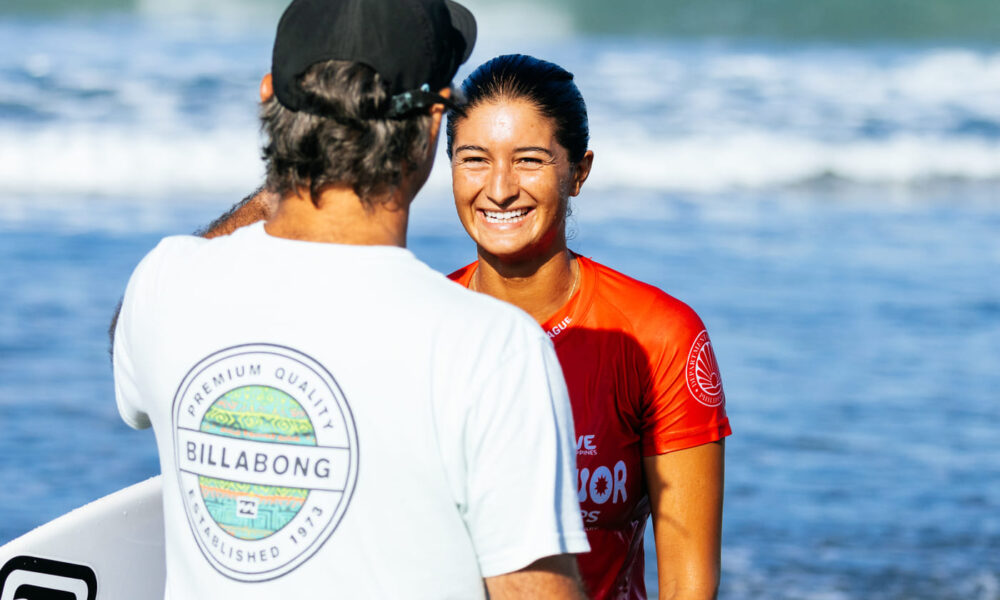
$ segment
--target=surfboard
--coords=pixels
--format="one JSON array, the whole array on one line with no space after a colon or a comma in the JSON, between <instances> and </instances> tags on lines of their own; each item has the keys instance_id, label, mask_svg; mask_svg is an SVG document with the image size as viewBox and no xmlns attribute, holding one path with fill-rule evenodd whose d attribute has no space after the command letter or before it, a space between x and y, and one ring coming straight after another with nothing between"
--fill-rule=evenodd
<instances>
[{"instance_id":1,"label":"surfboard","mask_svg":"<svg viewBox=\"0 0 1000 600\"><path fill-rule=\"evenodd\" d=\"M157 476L99 499L60 517L0 547L0 600L162 600L165 579L164 531L161 492L161 478Z\"/></svg>"}]
</instances>

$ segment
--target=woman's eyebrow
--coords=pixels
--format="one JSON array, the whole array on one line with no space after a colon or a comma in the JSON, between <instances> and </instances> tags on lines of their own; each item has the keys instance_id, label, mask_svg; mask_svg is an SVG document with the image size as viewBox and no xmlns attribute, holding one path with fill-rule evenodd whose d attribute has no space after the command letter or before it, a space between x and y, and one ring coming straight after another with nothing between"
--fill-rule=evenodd
<instances>
[{"instance_id":1,"label":"woman's eyebrow","mask_svg":"<svg viewBox=\"0 0 1000 600\"><path fill-rule=\"evenodd\" d=\"M486 153L488 151L484 148L479 146L473 145L463 145L455 148L453 152L458 153L464 151L474 151Z\"/></svg>"},{"instance_id":2,"label":"woman's eyebrow","mask_svg":"<svg viewBox=\"0 0 1000 600\"><path fill-rule=\"evenodd\" d=\"M549 150L543 147L529 146L531 147L519 147L515 149L515 152L540 152L554 158L554 154Z\"/></svg>"}]
</instances>

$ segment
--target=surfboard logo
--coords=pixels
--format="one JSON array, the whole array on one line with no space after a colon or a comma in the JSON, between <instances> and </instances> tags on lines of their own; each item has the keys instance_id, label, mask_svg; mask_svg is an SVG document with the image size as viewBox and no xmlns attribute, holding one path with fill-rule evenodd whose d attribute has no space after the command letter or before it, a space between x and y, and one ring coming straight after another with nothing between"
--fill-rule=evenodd
<instances>
[{"instance_id":1,"label":"surfboard logo","mask_svg":"<svg viewBox=\"0 0 1000 600\"><path fill-rule=\"evenodd\" d=\"M714 407L724 404L725 398L718 365L706 330L702 330L694 341L688 355L686 367L686 377L688 390L699 403L710 407Z\"/></svg>"},{"instance_id":2,"label":"surfboard logo","mask_svg":"<svg viewBox=\"0 0 1000 600\"><path fill-rule=\"evenodd\" d=\"M93 569L86 565L63 562L32 556L21 555L12 558L0 568L0 600L97 600L97 578Z\"/></svg>"},{"instance_id":3,"label":"surfboard logo","mask_svg":"<svg viewBox=\"0 0 1000 600\"><path fill-rule=\"evenodd\" d=\"M191 369L178 388L173 405L175 456L182 501L194 538L208 562L223 575L241 581L265 581L286 575L309 559L334 532L350 503L358 474L358 448L356 427L347 401L332 375L321 364L295 349L269 344L254 344L229 348L208 356Z\"/></svg>"}]
</instances>

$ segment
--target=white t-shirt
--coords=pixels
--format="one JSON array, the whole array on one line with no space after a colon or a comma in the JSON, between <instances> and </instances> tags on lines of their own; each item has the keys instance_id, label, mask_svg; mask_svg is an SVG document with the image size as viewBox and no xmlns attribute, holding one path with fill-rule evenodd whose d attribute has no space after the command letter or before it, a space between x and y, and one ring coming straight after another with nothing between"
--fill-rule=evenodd
<instances>
[{"instance_id":1,"label":"white t-shirt","mask_svg":"<svg viewBox=\"0 0 1000 600\"><path fill-rule=\"evenodd\" d=\"M422 264L405 248L301 242L272 237L258 224L214 240L185 236L165 238L137 267L129 283L115 333L114 365L117 402L123 419L134 427L154 427L164 479L168 599L225 598L476 598L484 595L482 578L517 570L544 556L588 551L576 496L572 417L561 371L549 339L526 314L499 301L467 291Z\"/></svg>"}]
</instances>

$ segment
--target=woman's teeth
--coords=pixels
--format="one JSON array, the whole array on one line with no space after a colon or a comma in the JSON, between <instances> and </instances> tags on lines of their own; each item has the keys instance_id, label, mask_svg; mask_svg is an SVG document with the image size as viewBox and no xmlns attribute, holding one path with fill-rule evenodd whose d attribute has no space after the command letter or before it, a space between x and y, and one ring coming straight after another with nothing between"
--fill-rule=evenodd
<instances>
[{"instance_id":1,"label":"woman's teeth","mask_svg":"<svg viewBox=\"0 0 1000 600\"><path fill-rule=\"evenodd\" d=\"M528 214L529 210L528 208L503 212L495 211L482 211L487 221L493 223L510 223L517 222L523 219L524 216Z\"/></svg>"}]
</instances>

